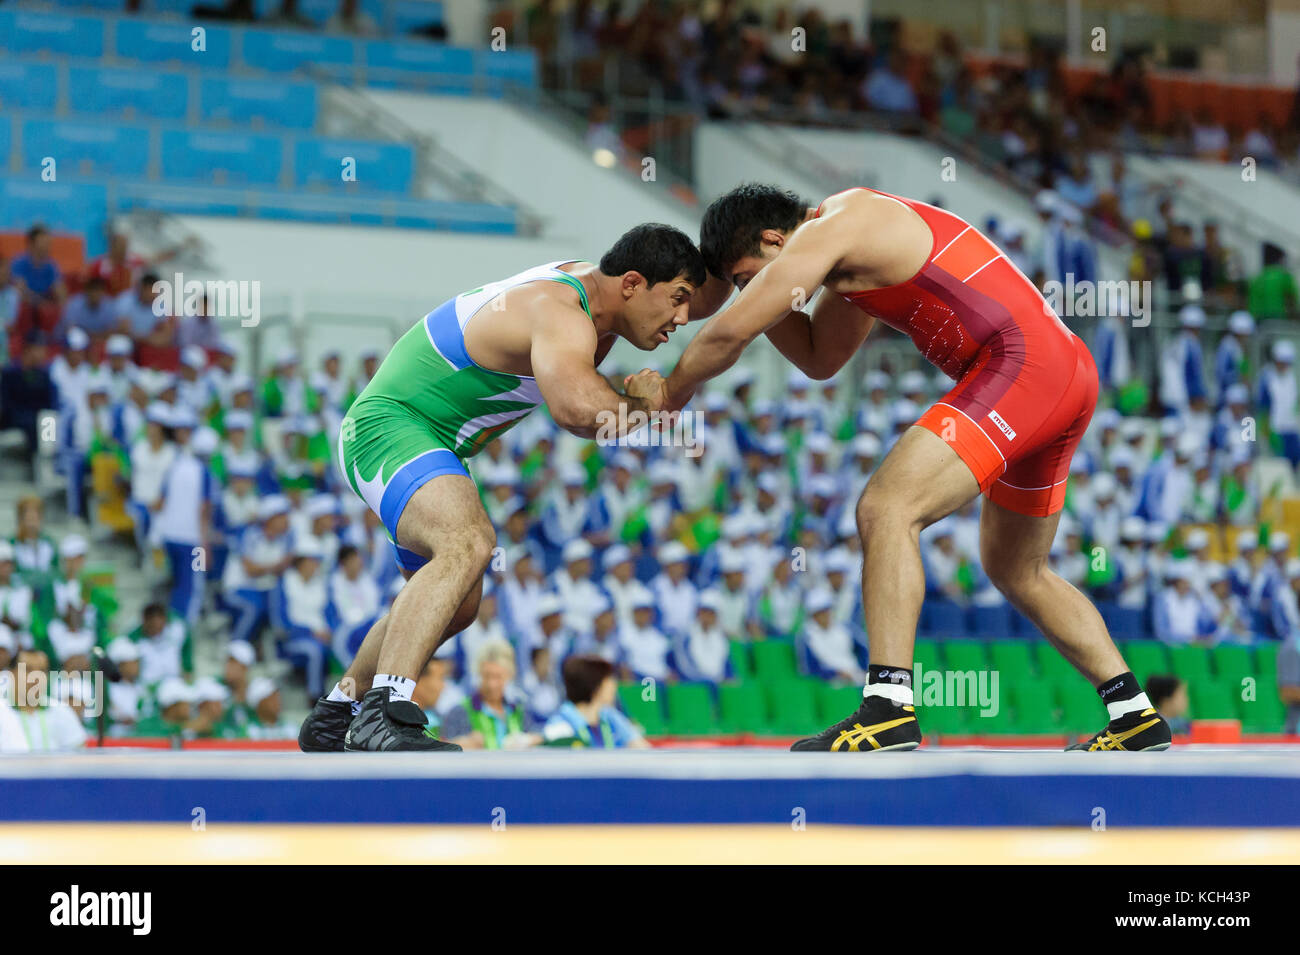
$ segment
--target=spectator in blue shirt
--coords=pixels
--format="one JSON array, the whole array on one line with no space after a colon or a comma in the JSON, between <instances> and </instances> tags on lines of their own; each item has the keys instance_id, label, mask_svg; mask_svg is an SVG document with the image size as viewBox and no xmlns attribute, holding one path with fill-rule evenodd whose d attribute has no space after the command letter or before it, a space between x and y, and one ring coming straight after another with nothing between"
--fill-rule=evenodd
<instances>
[{"instance_id":1,"label":"spectator in blue shirt","mask_svg":"<svg viewBox=\"0 0 1300 955\"><path fill-rule=\"evenodd\" d=\"M628 719L614 707L617 689L613 665L600 657L577 655L570 657L563 666L563 679L567 699L543 728L542 735L546 745L574 747L618 748L647 748L649 744Z\"/></svg>"}]
</instances>

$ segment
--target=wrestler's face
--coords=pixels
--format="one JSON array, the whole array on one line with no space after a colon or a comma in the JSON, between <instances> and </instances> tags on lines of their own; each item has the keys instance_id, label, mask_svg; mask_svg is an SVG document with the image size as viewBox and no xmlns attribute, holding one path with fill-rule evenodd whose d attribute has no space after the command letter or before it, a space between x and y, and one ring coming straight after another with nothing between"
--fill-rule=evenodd
<instances>
[{"instance_id":1,"label":"wrestler's face","mask_svg":"<svg viewBox=\"0 0 1300 955\"><path fill-rule=\"evenodd\" d=\"M770 229L761 233L757 251L753 254L743 256L724 271L724 276L738 289L743 289L764 267L778 256L783 248L787 238L786 234L778 230Z\"/></svg>"},{"instance_id":2,"label":"wrestler's face","mask_svg":"<svg viewBox=\"0 0 1300 955\"><path fill-rule=\"evenodd\" d=\"M649 351L668 341L671 333L688 322L690 299L696 288L684 274L652 286L639 273L629 272L624 276L623 289L625 303L622 336L639 349Z\"/></svg>"}]
</instances>

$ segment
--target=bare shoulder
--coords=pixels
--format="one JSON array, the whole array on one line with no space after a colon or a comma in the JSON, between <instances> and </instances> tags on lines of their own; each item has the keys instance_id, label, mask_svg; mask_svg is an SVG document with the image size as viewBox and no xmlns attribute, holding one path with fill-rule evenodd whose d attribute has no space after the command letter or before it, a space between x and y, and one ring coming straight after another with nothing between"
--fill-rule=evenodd
<instances>
[{"instance_id":1,"label":"bare shoulder","mask_svg":"<svg viewBox=\"0 0 1300 955\"><path fill-rule=\"evenodd\" d=\"M921 267L931 250L932 235L927 224L915 210L896 198L864 189L855 189L831 197L824 203L821 218L829 227L834 222L836 237L843 235L849 243L850 250L842 264L842 276L857 288L892 284L910 277Z\"/></svg>"},{"instance_id":2,"label":"bare shoulder","mask_svg":"<svg viewBox=\"0 0 1300 955\"><path fill-rule=\"evenodd\" d=\"M560 340L565 344L594 345L597 336L592 320L582 305L581 297L575 288L560 282L538 281L509 290L506 294L508 301L505 311L522 319L532 331L535 343L539 337L548 340Z\"/></svg>"}]
</instances>

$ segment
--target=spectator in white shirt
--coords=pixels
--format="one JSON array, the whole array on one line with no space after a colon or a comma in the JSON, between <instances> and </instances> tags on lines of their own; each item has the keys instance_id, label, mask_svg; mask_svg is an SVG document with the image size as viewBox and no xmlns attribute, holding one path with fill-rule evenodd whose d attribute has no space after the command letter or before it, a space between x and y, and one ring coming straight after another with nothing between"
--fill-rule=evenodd
<instances>
[{"instance_id":1,"label":"spectator in white shirt","mask_svg":"<svg viewBox=\"0 0 1300 955\"><path fill-rule=\"evenodd\" d=\"M864 682L866 674L858 663L854 653L854 641L848 628L832 619L834 601L831 592L824 588L817 588L808 595L806 606L808 616L797 638L806 653L806 660L813 675L821 678L843 680L851 682Z\"/></svg>"},{"instance_id":2,"label":"spectator in white shirt","mask_svg":"<svg viewBox=\"0 0 1300 955\"><path fill-rule=\"evenodd\" d=\"M273 495L263 498L259 509L259 523L246 531L236 552L227 560L223 578L223 588L226 602L233 607L237 615L232 631L232 640L252 643L269 619L272 597L280 577L292 563L292 539L289 530L289 500L281 495Z\"/></svg>"},{"instance_id":3,"label":"spectator in white shirt","mask_svg":"<svg viewBox=\"0 0 1300 955\"><path fill-rule=\"evenodd\" d=\"M666 632L674 636L686 633L695 621L698 598L697 588L689 577L689 553L684 545L676 541L672 541L659 548L657 556L662 570L653 580L651 586L660 614L661 625Z\"/></svg>"},{"instance_id":4,"label":"spectator in white shirt","mask_svg":"<svg viewBox=\"0 0 1300 955\"><path fill-rule=\"evenodd\" d=\"M649 678L659 681L669 681L672 677L669 661L672 641L653 623L654 615L653 598L647 590L633 602L632 622L621 630L620 638L624 652L625 665L634 678L638 680Z\"/></svg>"},{"instance_id":5,"label":"spectator in white shirt","mask_svg":"<svg viewBox=\"0 0 1300 955\"><path fill-rule=\"evenodd\" d=\"M25 750L16 746L17 751L38 752L66 752L83 748L88 740L88 735L74 709L66 703L53 698L40 687L49 685L49 660L43 652L30 650L18 654L18 669L26 675L28 682L27 687L17 687L14 712L27 745Z\"/></svg>"},{"instance_id":6,"label":"spectator in white shirt","mask_svg":"<svg viewBox=\"0 0 1300 955\"><path fill-rule=\"evenodd\" d=\"M30 631L33 597L33 590L15 577L16 568L14 546L9 540L0 539L0 623L9 628L21 647L30 647L32 639Z\"/></svg>"},{"instance_id":7,"label":"spectator in white shirt","mask_svg":"<svg viewBox=\"0 0 1300 955\"><path fill-rule=\"evenodd\" d=\"M192 625L196 622L203 602L204 584L211 555L207 551L214 502L218 489L207 460L217 447L217 435L210 429L196 430L197 419L186 408L173 418L176 453L163 478L159 506L153 517L156 533L167 556L172 579L171 610Z\"/></svg>"},{"instance_id":8,"label":"spectator in white shirt","mask_svg":"<svg viewBox=\"0 0 1300 955\"><path fill-rule=\"evenodd\" d=\"M130 451L131 473L130 497L126 506L133 519L137 546L143 560L148 558L154 541L153 514L160 505L163 482L176 453L176 447L167 441L166 428L170 426L172 411L162 402L153 402L147 407L145 435L134 442Z\"/></svg>"},{"instance_id":9,"label":"spectator in white shirt","mask_svg":"<svg viewBox=\"0 0 1300 955\"><path fill-rule=\"evenodd\" d=\"M281 581L282 606L287 635L284 647L291 660L304 671L309 698L313 704L324 692L324 681L329 649L333 641L332 610L329 601L329 587L322 568L323 554L314 541L308 539L297 542L294 548L293 563L284 571Z\"/></svg>"},{"instance_id":10,"label":"spectator in white shirt","mask_svg":"<svg viewBox=\"0 0 1300 955\"><path fill-rule=\"evenodd\" d=\"M1155 630L1158 638L1167 644L1189 644L1203 639L1212 625L1205 604L1194 588L1191 569L1174 565L1170 568L1166 575L1169 582L1162 590L1157 600L1155 611Z\"/></svg>"},{"instance_id":11,"label":"spectator in white shirt","mask_svg":"<svg viewBox=\"0 0 1300 955\"><path fill-rule=\"evenodd\" d=\"M570 541L564 546L562 554L562 565L551 577L550 585L563 603L565 624L570 630L579 631L605 601L600 588L591 578L593 566L593 547L588 541L579 538Z\"/></svg>"},{"instance_id":12,"label":"spectator in white shirt","mask_svg":"<svg viewBox=\"0 0 1300 955\"><path fill-rule=\"evenodd\" d=\"M329 577L329 599L337 618L332 644L333 654L344 666L351 662L365 637L382 612L380 588L365 571L365 564L360 552L354 545L343 545L338 552L338 565Z\"/></svg>"},{"instance_id":13,"label":"spectator in white shirt","mask_svg":"<svg viewBox=\"0 0 1300 955\"><path fill-rule=\"evenodd\" d=\"M717 591L707 590L699 594L696 618L688 630L674 640L674 657L678 670L684 679L717 684L733 676L730 655L730 640L721 627L719 615L721 605L720 596Z\"/></svg>"}]
</instances>

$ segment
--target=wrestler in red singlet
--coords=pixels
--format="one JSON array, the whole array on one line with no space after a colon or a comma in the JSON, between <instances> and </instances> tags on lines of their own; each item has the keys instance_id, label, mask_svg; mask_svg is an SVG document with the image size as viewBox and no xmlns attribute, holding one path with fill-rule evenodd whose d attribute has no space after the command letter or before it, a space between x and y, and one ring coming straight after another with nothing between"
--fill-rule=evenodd
<instances>
[{"instance_id":1,"label":"wrestler in red singlet","mask_svg":"<svg viewBox=\"0 0 1300 955\"><path fill-rule=\"evenodd\" d=\"M1048 515L1062 509L1070 461L1095 409L1099 379L1088 348L1058 318L1035 287L988 238L958 216L922 202L868 190L912 208L925 222L933 237L931 253L919 271L908 281L882 288L843 296L886 324L908 335L924 357L958 383L916 422L950 443L975 475L982 491L1001 506L1028 515Z\"/></svg>"}]
</instances>

